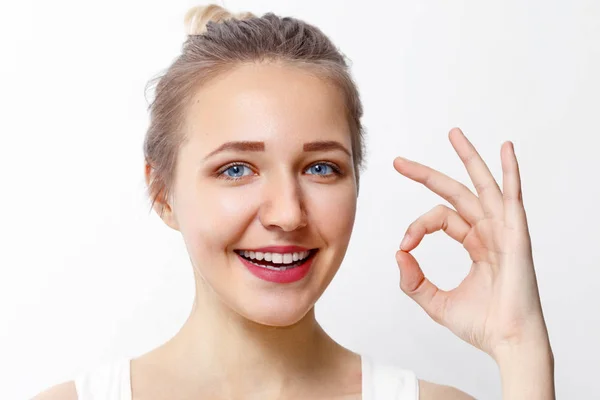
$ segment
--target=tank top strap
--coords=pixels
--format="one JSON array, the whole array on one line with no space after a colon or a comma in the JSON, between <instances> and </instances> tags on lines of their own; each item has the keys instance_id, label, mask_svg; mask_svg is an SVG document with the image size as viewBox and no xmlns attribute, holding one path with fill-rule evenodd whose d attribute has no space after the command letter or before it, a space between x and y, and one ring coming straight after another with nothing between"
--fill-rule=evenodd
<instances>
[{"instance_id":1,"label":"tank top strap","mask_svg":"<svg viewBox=\"0 0 600 400\"><path fill-rule=\"evenodd\" d=\"M369 356L361 355L362 375L362 400L419 400L419 393L418 378L414 372L410 370L387 364L376 362Z\"/></svg>"},{"instance_id":2,"label":"tank top strap","mask_svg":"<svg viewBox=\"0 0 600 400\"><path fill-rule=\"evenodd\" d=\"M78 400L132 400L130 370L130 359L126 358L122 358L112 362L101 364L90 370L82 373L77 376L75 380L75 384L78 396Z\"/></svg>"},{"instance_id":3,"label":"tank top strap","mask_svg":"<svg viewBox=\"0 0 600 400\"><path fill-rule=\"evenodd\" d=\"M415 373L410 370L387 364L376 362L369 356L361 355L362 381L362 400L419 400L418 380ZM79 400L132 400L130 369L130 359L124 357L114 362L102 364L93 369L80 374L75 378L75 384Z\"/></svg>"}]
</instances>

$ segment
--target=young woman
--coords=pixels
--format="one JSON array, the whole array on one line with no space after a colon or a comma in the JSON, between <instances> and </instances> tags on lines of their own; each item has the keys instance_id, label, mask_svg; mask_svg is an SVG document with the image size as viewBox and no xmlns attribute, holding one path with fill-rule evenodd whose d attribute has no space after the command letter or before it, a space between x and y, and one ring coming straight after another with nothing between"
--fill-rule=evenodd
<instances>
[{"instance_id":1,"label":"young woman","mask_svg":"<svg viewBox=\"0 0 600 400\"><path fill-rule=\"evenodd\" d=\"M194 271L197 292L192 312L180 331L165 344L137 358L108 364L37 395L38 399L362 399L366 400L433 399L470 399L463 391L417 379L412 371L378 363L337 344L315 320L314 305L339 269L351 236L359 190L359 172L363 160L362 105L344 58L320 29L293 18L282 18L270 13L258 18L249 13L234 16L218 5L192 8L185 17L189 35L181 55L158 82L145 144L146 178L153 207L167 225L182 234ZM497 361L505 399L554 399L553 357L539 299L517 163L511 141L501 145L503 184L502 191L476 150L459 129L450 130L449 140L467 168L478 195L462 184L426 166L398 157L393 165L399 173L431 189L455 207L437 206L411 223L396 255L401 277L400 288L438 322ZM445 293L426 279L411 252L427 234L441 229L464 246L473 261L470 273L457 288Z\"/></svg>"}]
</instances>

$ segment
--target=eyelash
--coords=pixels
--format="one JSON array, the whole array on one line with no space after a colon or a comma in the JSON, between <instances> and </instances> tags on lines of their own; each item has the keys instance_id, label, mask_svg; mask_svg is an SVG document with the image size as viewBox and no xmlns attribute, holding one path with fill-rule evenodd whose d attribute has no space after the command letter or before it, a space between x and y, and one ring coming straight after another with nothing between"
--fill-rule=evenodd
<instances>
[{"instance_id":1,"label":"eyelash","mask_svg":"<svg viewBox=\"0 0 600 400\"><path fill-rule=\"evenodd\" d=\"M249 164L242 162L234 162L227 164L218 170L216 174L216 178L223 179L231 181L238 181L242 179L243 178L233 178L228 176L224 174L228 169L234 166L244 166L250 169L252 169L252 168Z\"/></svg>"},{"instance_id":2,"label":"eyelash","mask_svg":"<svg viewBox=\"0 0 600 400\"><path fill-rule=\"evenodd\" d=\"M317 175L325 178L329 178L342 175L341 169L335 164L330 162L324 161L320 161L312 164L307 167L307 169L308 169L316 165L326 165L332 168L333 172L333 174L329 175Z\"/></svg>"},{"instance_id":3,"label":"eyelash","mask_svg":"<svg viewBox=\"0 0 600 400\"><path fill-rule=\"evenodd\" d=\"M242 162L232 162L224 166L217 171L216 176L218 179L222 179L232 181L238 181L244 178L243 177L237 178L233 178L228 176L224 174L228 169L234 166L244 166L250 169L253 169L249 164ZM316 165L326 165L332 168L334 174L328 175L318 175L322 177L322 178L329 179L333 177L342 175L341 169L335 164L330 162L324 161L319 161L310 165L305 169L308 169Z\"/></svg>"}]
</instances>

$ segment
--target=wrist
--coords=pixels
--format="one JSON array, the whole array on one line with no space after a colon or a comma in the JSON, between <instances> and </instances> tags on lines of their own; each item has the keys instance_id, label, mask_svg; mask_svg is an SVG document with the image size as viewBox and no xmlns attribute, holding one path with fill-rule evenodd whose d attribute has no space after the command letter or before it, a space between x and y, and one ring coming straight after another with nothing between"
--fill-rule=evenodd
<instances>
[{"instance_id":1,"label":"wrist","mask_svg":"<svg viewBox=\"0 0 600 400\"><path fill-rule=\"evenodd\" d=\"M530 357L545 359L543 360L551 359L552 363L554 362L554 358L549 339L546 334L538 337L511 343L503 343L496 346L490 355L491 355L498 365L510 363L516 360L524 358L532 358Z\"/></svg>"},{"instance_id":2,"label":"wrist","mask_svg":"<svg viewBox=\"0 0 600 400\"><path fill-rule=\"evenodd\" d=\"M545 343L540 343L524 345L515 345L499 348L495 352L493 357L500 369L506 366L509 367L520 364L539 365L549 365L554 366L554 356L551 348L549 342Z\"/></svg>"},{"instance_id":3,"label":"wrist","mask_svg":"<svg viewBox=\"0 0 600 400\"><path fill-rule=\"evenodd\" d=\"M501 376L503 399L542 399L546 400L555 398L554 387L554 357L549 342L530 342L525 344L513 345L498 348L494 354Z\"/></svg>"},{"instance_id":4,"label":"wrist","mask_svg":"<svg viewBox=\"0 0 600 400\"><path fill-rule=\"evenodd\" d=\"M491 349L490 356L499 364L515 358L519 358L524 353L544 354L548 352L552 354L547 328L543 318L532 318L524 325L509 331L511 334L495 341Z\"/></svg>"}]
</instances>

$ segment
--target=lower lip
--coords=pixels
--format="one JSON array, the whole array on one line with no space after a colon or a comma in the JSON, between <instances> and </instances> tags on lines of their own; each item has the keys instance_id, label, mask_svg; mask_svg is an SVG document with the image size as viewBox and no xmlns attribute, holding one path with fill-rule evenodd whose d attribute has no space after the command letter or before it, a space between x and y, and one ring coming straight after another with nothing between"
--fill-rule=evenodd
<instances>
[{"instance_id":1,"label":"lower lip","mask_svg":"<svg viewBox=\"0 0 600 400\"><path fill-rule=\"evenodd\" d=\"M291 283L300 280L306 276L310 268L315 256L314 254L308 258L305 262L293 268L280 271L272 270L260 267L255 265L236 253L238 257L253 275L265 281L277 283Z\"/></svg>"}]
</instances>

